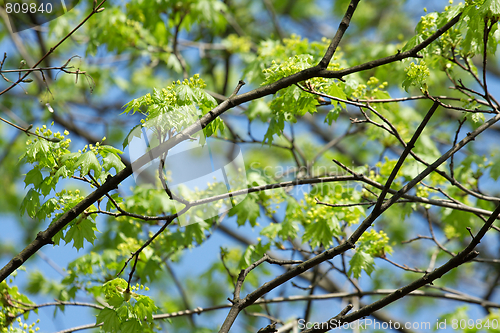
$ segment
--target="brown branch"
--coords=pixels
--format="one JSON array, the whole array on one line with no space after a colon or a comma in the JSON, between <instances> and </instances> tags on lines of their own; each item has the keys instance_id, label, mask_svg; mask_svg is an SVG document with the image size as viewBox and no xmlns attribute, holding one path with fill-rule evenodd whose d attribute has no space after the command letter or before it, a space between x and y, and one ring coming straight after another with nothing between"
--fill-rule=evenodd
<instances>
[{"instance_id":1,"label":"brown branch","mask_svg":"<svg viewBox=\"0 0 500 333\"><path fill-rule=\"evenodd\" d=\"M488 90L487 81L486 75L487 77L487 71L486 67L487 63L487 48L489 36L489 32L490 32L493 26L497 21L498 20L492 20L490 25L488 26L489 19L485 19L484 25L483 36L483 71L483 80L484 96L494 110L498 109L493 105L493 104L491 100L493 97L489 94ZM498 101L497 104L498 106Z\"/></svg>"},{"instance_id":2,"label":"brown branch","mask_svg":"<svg viewBox=\"0 0 500 333\"><path fill-rule=\"evenodd\" d=\"M461 129L467 118L468 117L464 117L463 120L458 120L459 125L455 133L454 142L453 140L453 145L457 145L456 144L458 140L458 136ZM454 174L454 155L452 155L450 159L449 170L450 168L450 177L453 179L455 179Z\"/></svg>"},{"instance_id":3,"label":"brown branch","mask_svg":"<svg viewBox=\"0 0 500 333\"><path fill-rule=\"evenodd\" d=\"M177 217L185 213L189 208L189 206L187 206L177 213L168 216L163 226L152 236L137 250L134 252L132 254L127 260L122 268L117 275L117 276L121 274L124 270L128 264L134 257L135 255L136 259L136 260L132 271L129 277L129 285L133 273L135 269L135 265L137 262L138 255L162 233L168 225L170 225L173 220Z\"/></svg>"},{"instance_id":4,"label":"brown branch","mask_svg":"<svg viewBox=\"0 0 500 333\"><path fill-rule=\"evenodd\" d=\"M365 206L369 206L374 205L378 202L376 201L372 201L355 203L341 204L334 204L323 202L316 198L315 199L316 203L319 204L331 207L348 207ZM414 202L413 200L399 200L395 203L405 203Z\"/></svg>"},{"instance_id":5,"label":"brown branch","mask_svg":"<svg viewBox=\"0 0 500 333\"><path fill-rule=\"evenodd\" d=\"M327 300L339 298L346 299L353 297L357 297L383 295L391 294L397 291L396 289L378 289L376 290L350 293L346 292L330 293L318 295L299 295L284 297L277 297L269 299L260 299L255 302L256 305L261 304L267 304L315 300ZM472 304L483 305L492 308L500 308L500 304L484 300L461 293L454 293L450 291L443 293L432 292L419 290L411 291L407 296L416 297L427 297L464 302ZM159 320L193 315L229 308L233 305L229 303L204 308L200 307L190 310L185 310L169 313L152 315L154 320ZM57 333L68 333L76 331L101 326L94 324L90 324L66 330L60 331ZM446 291L448 288L438 288Z\"/></svg>"},{"instance_id":6,"label":"brown branch","mask_svg":"<svg viewBox=\"0 0 500 333\"><path fill-rule=\"evenodd\" d=\"M29 130L34 126L32 124L27 127L28 128L23 128L1 117L0 116L0 121L2 121L25 133L29 136L29 135L33 135L45 140L51 142L57 143L61 141L59 138L48 138L35 133Z\"/></svg>"},{"instance_id":7,"label":"brown branch","mask_svg":"<svg viewBox=\"0 0 500 333\"><path fill-rule=\"evenodd\" d=\"M443 163L455 152L460 149L482 132L495 123L500 119L499 114L480 126L468 136L439 158L416 177L392 196L391 199L382 204L378 210L374 210L360 225L345 242L334 248L326 251L315 257L294 268L262 286L245 298L248 302L255 301L257 296L263 295L289 279L292 278L294 273L300 274L302 268L305 268L315 261L320 261L311 266L312 267L326 260L331 259L337 255L353 248L355 243L380 215L412 188ZM361 313L362 315L350 321L355 320L367 315L404 296L405 288L411 288L408 290L414 290L440 277L446 272L459 265L476 257L478 253L472 253L472 249L474 248L496 218L500 212L500 204L490 216L486 230L483 227L478 235L474 238L469 247L460 254L452 258L449 262L438 269L409 285L400 289L395 293L380 301L374 303L359 310L353 313ZM387 303L380 303L387 300L391 300ZM450 265L456 265L451 268ZM411 289L416 285L416 288Z\"/></svg>"},{"instance_id":8,"label":"brown branch","mask_svg":"<svg viewBox=\"0 0 500 333\"><path fill-rule=\"evenodd\" d=\"M410 195L405 193L400 197L410 200L414 202L418 202L424 204L429 204L441 207L450 208L469 212L477 214L485 215L489 216L492 212L487 210L482 209L468 206L464 204L450 201L431 199ZM357 178L358 181L361 181L378 189L382 190L385 186L361 174L355 172L338 161L336 160L332 161ZM399 192L393 189L389 189L389 193L394 195Z\"/></svg>"},{"instance_id":9,"label":"brown branch","mask_svg":"<svg viewBox=\"0 0 500 333\"><path fill-rule=\"evenodd\" d=\"M438 107L438 103L434 103L422 121L407 145L406 145L405 149L399 158L388 179L381 194L380 194L376 205L373 210L376 215L381 208L383 204L385 198L392 183L396 177L406 158L410 153L414 146L418 138L426 126L428 122Z\"/></svg>"},{"instance_id":10,"label":"brown branch","mask_svg":"<svg viewBox=\"0 0 500 333\"><path fill-rule=\"evenodd\" d=\"M414 291L438 279L451 270L467 262L476 257L479 253L474 250L486 233L492 224L500 214L500 206L499 204L487 221L465 249L452 258L447 262L438 268L407 285L397 290L385 297L347 315L334 317L327 321L325 325L317 325L321 328L313 328L302 332L305 333L319 333L328 331L331 323L335 323L337 326L357 320L367 316L376 311L400 299Z\"/></svg>"},{"instance_id":11,"label":"brown branch","mask_svg":"<svg viewBox=\"0 0 500 333\"><path fill-rule=\"evenodd\" d=\"M22 316L23 315L27 312L35 310L40 308L54 306L62 306L60 305L69 306L80 306L94 308L100 310L104 309L105 307L93 303L79 302L63 301L57 300L54 302L50 302L39 304L29 304L21 302L11 298L12 301L20 304L26 307L22 310L26 311L22 313L19 313L16 317Z\"/></svg>"},{"instance_id":12,"label":"brown branch","mask_svg":"<svg viewBox=\"0 0 500 333\"><path fill-rule=\"evenodd\" d=\"M329 46L325 54L317 66L322 69L326 69L332 58L344 34L347 29L358 4L360 0L351 0L351 1L343 18L336 33Z\"/></svg>"},{"instance_id":13,"label":"brown branch","mask_svg":"<svg viewBox=\"0 0 500 333\"><path fill-rule=\"evenodd\" d=\"M174 34L173 49L173 53L179 62L181 66L183 74L183 79L188 79L187 65L184 59L180 53L178 49L178 37L180 29L180 25L181 26L184 19L187 16L188 12L187 10L186 12L180 15L179 23L176 25Z\"/></svg>"},{"instance_id":14,"label":"brown branch","mask_svg":"<svg viewBox=\"0 0 500 333\"><path fill-rule=\"evenodd\" d=\"M370 69L394 62L413 57L420 57L418 53L429 45L443 34L459 21L461 14L460 13L440 28L433 34L421 43L410 50L403 52L399 51L397 54L385 57L345 69L335 71L331 71L323 69L318 74L319 76L327 78L342 78L343 76Z\"/></svg>"},{"instance_id":15,"label":"brown branch","mask_svg":"<svg viewBox=\"0 0 500 333\"><path fill-rule=\"evenodd\" d=\"M134 167L140 167L151 160L151 156L156 159L165 151L188 139L201 128L204 128L215 119L228 110L243 103L273 94L282 89L304 80L319 76L330 77L340 77L360 71L403 59L409 57L415 56L417 52L424 48L450 28L458 21L460 14L455 17L422 43L411 50L394 56L384 58L345 70L330 72L315 66L283 78L277 81L243 94L230 97L206 114L197 122L142 156L133 163ZM108 179L103 185L89 195L54 222L44 231L39 232L36 238L0 270L0 283L42 247L51 243L54 236L75 218L108 192L116 187L133 173L132 166L128 166L113 177ZM57 47L93 15L94 11L61 41L46 54L34 67L35 67ZM492 125L488 122L477 128L483 130ZM13 85L0 93L1 94L12 89ZM100 8L104 0L96 8Z\"/></svg>"},{"instance_id":16,"label":"brown branch","mask_svg":"<svg viewBox=\"0 0 500 333\"><path fill-rule=\"evenodd\" d=\"M107 0L102 0L98 5L93 8L92 12L84 19L71 31L62 39L58 43L52 47L50 49L38 62L31 67L33 69L37 67L40 64L54 52L56 48L57 48L90 19L93 15L97 13L101 7ZM1 95L7 92L13 88L25 79L31 72L28 72L11 85L0 92L0 96Z\"/></svg>"}]
</instances>

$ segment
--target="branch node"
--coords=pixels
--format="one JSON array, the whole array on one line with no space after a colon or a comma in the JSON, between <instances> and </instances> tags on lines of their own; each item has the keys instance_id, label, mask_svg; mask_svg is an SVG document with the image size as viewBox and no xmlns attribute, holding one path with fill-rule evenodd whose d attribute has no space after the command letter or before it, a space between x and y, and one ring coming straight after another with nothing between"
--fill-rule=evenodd
<instances>
[{"instance_id":1,"label":"branch node","mask_svg":"<svg viewBox=\"0 0 500 333\"><path fill-rule=\"evenodd\" d=\"M242 86L246 84L243 80L239 80L239 81L235 89L230 97L231 98L237 95Z\"/></svg>"},{"instance_id":2,"label":"branch node","mask_svg":"<svg viewBox=\"0 0 500 333\"><path fill-rule=\"evenodd\" d=\"M466 228L468 231L472 239L474 240L475 238L473 235L470 227L466 227Z\"/></svg>"}]
</instances>

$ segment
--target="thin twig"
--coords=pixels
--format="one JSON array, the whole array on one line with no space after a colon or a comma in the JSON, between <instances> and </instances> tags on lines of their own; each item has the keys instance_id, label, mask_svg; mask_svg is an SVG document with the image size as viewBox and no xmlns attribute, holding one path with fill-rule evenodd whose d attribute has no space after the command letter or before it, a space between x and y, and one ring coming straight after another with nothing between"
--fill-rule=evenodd
<instances>
[{"instance_id":1,"label":"thin twig","mask_svg":"<svg viewBox=\"0 0 500 333\"><path fill-rule=\"evenodd\" d=\"M36 68L41 63L51 54L67 39L82 26L95 14L98 12L101 7L107 0L102 0L98 5L93 8L92 12L85 18L72 30L62 39L58 43L52 47L50 49L37 63L32 66L32 68ZM25 79L31 72L28 72L11 85L0 92L0 96L1 95L7 92L13 88Z\"/></svg>"}]
</instances>

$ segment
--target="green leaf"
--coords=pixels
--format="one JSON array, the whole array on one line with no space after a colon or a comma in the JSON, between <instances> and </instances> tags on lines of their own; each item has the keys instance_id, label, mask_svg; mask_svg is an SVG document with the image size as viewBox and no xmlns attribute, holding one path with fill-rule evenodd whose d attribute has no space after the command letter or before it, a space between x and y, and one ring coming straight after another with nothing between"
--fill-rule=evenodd
<instances>
[{"instance_id":1,"label":"green leaf","mask_svg":"<svg viewBox=\"0 0 500 333\"><path fill-rule=\"evenodd\" d=\"M487 17L494 17L500 15L500 2L497 0L486 0L483 4L479 9L480 14Z\"/></svg>"},{"instance_id":2,"label":"green leaf","mask_svg":"<svg viewBox=\"0 0 500 333\"><path fill-rule=\"evenodd\" d=\"M420 35L416 35L409 40L405 45L402 50L404 52L409 50L413 48L423 42L423 37L419 34Z\"/></svg>"},{"instance_id":3,"label":"green leaf","mask_svg":"<svg viewBox=\"0 0 500 333\"><path fill-rule=\"evenodd\" d=\"M129 308L128 306L124 304L123 306L118 305L117 304L115 308L119 318L128 318L129 314ZM122 303L121 303L122 305L125 301L123 297L115 296L120 298ZM113 296L112 299L114 298Z\"/></svg>"},{"instance_id":4,"label":"green leaf","mask_svg":"<svg viewBox=\"0 0 500 333\"><path fill-rule=\"evenodd\" d=\"M121 295L121 292L117 290L120 289L125 290L127 287L127 281L121 278L116 278L107 282L103 285L103 291L105 295L106 299L108 299L112 297L117 295Z\"/></svg>"},{"instance_id":5,"label":"green leaf","mask_svg":"<svg viewBox=\"0 0 500 333\"><path fill-rule=\"evenodd\" d=\"M264 142L267 142L270 146L272 143L274 134L280 134L283 132L284 128L284 117L282 114L278 114L271 118L268 129L264 137Z\"/></svg>"},{"instance_id":6,"label":"green leaf","mask_svg":"<svg viewBox=\"0 0 500 333\"><path fill-rule=\"evenodd\" d=\"M195 1L193 8L196 10L195 13L199 13L200 17L199 19L210 24L211 27L216 31L220 31L226 27L226 23L225 16L221 14L227 11L226 5L224 2L212 0L201 0L196 2Z\"/></svg>"},{"instance_id":7,"label":"green leaf","mask_svg":"<svg viewBox=\"0 0 500 333\"><path fill-rule=\"evenodd\" d=\"M70 172L69 171L65 165L64 165L58 169L54 176L55 179L64 178L68 178L70 176Z\"/></svg>"},{"instance_id":8,"label":"green leaf","mask_svg":"<svg viewBox=\"0 0 500 333\"><path fill-rule=\"evenodd\" d=\"M44 159L47 155L49 152L49 147L48 142L42 139L38 139L34 144L29 147L27 152L26 155L28 156L28 160L29 162L36 161L40 161Z\"/></svg>"},{"instance_id":9,"label":"green leaf","mask_svg":"<svg viewBox=\"0 0 500 333\"><path fill-rule=\"evenodd\" d=\"M115 193L110 196L115 200L115 201L118 205L119 204L123 202L123 198L121 197L119 193ZM106 206L106 210L110 211L116 208L112 201L110 200L108 200Z\"/></svg>"},{"instance_id":10,"label":"green leaf","mask_svg":"<svg viewBox=\"0 0 500 333\"><path fill-rule=\"evenodd\" d=\"M104 157L103 158L103 167L105 171L109 172L111 168L114 168L116 172L117 173L125 168L125 166L121 160L116 154L112 153L111 153Z\"/></svg>"},{"instance_id":11,"label":"green leaf","mask_svg":"<svg viewBox=\"0 0 500 333\"><path fill-rule=\"evenodd\" d=\"M34 190L35 189L30 189L21 203L20 212L22 216L25 212L32 218L35 216L38 209L40 205L39 193Z\"/></svg>"},{"instance_id":12,"label":"green leaf","mask_svg":"<svg viewBox=\"0 0 500 333\"><path fill-rule=\"evenodd\" d=\"M119 318L117 314L114 310L107 308L103 308L100 312L96 319L96 324L104 323L102 327L105 332L118 332L118 331L120 327L120 322Z\"/></svg>"},{"instance_id":13,"label":"green leaf","mask_svg":"<svg viewBox=\"0 0 500 333\"><path fill-rule=\"evenodd\" d=\"M246 221L249 221L252 226L255 226L257 218L260 216L260 208L251 195L248 195L245 199L230 210L228 215L231 216L237 215L237 222L239 226L244 225Z\"/></svg>"},{"instance_id":14,"label":"green leaf","mask_svg":"<svg viewBox=\"0 0 500 333\"><path fill-rule=\"evenodd\" d=\"M347 97L345 93L337 84L333 83L332 83L329 88L328 90L328 94L334 97L336 97L345 100L347 99ZM344 109L346 106L344 102L339 102L332 100L332 105L337 105L337 103L341 103L340 104Z\"/></svg>"},{"instance_id":15,"label":"green leaf","mask_svg":"<svg viewBox=\"0 0 500 333\"><path fill-rule=\"evenodd\" d=\"M270 249L270 243L263 245L259 240L259 244L253 245L248 246L240 260L238 267L241 269L245 269L249 267L252 263L260 259L264 254L264 253Z\"/></svg>"},{"instance_id":16,"label":"green leaf","mask_svg":"<svg viewBox=\"0 0 500 333\"><path fill-rule=\"evenodd\" d=\"M298 224L297 222L287 218L281 223L282 227L281 230L277 230L280 237L284 240L286 240L290 238L293 239L297 237L297 234L299 230Z\"/></svg>"},{"instance_id":17,"label":"green leaf","mask_svg":"<svg viewBox=\"0 0 500 333\"><path fill-rule=\"evenodd\" d=\"M64 238L65 242L70 243L73 239L73 246L78 250L83 247L84 240L86 240L92 244L96 238L95 233L97 230L95 222L88 219L83 219L75 223L70 228L67 232Z\"/></svg>"},{"instance_id":18,"label":"green leaf","mask_svg":"<svg viewBox=\"0 0 500 333\"><path fill-rule=\"evenodd\" d=\"M41 172L38 168L34 168L27 173L24 181L25 183L25 189L28 185L33 184L35 188L38 188L43 179L42 173Z\"/></svg>"},{"instance_id":19,"label":"green leaf","mask_svg":"<svg viewBox=\"0 0 500 333\"><path fill-rule=\"evenodd\" d=\"M142 124L138 124L131 129L123 141L122 146L124 150L128 145L131 140L135 137L141 138L142 132L141 130L137 130L137 128L142 126ZM132 134L132 138L131 136Z\"/></svg>"},{"instance_id":20,"label":"green leaf","mask_svg":"<svg viewBox=\"0 0 500 333\"><path fill-rule=\"evenodd\" d=\"M103 156L107 156L108 154L112 154L116 155L118 154L122 154L124 153L120 150L112 146L106 145L100 145L98 150L101 155Z\"/></svg>"},{"instance_id":21,"label":"green leaf","mask_svg":"<svg viewBox=\"0 0 500 333\"><path fill-rule=\"evenodd\" d=\"M452 209L448 208L444 208L441 216L441 220L450 228L449 231L453 230L453 235L446 235L450 237L457 237L462 240L470 235L466 228L470 227L474 230L476 226L478 226L480 221L476 216L471 213Z\"/></svg>"},{"instance_id":22,"label":"green leaf","mask_svg":"<svg viewBox=\"0 0 500 333\"><path fill-rule=\"evenodd\" d=\"M56 233L56 234L52 239L52 240L54 244L54 245L58 246L60 244L60 240L63 239L64 239L64 235L63 230L61 230Z\"/></svg>"},{"instance_id":23,"label":"green leaf","mask_svg":"<svg viewBox=\"0 0 500 333\"><path fill-rule=\"evenodd\" d=\"M67 163L68 160L74 160L79 158L82 154L78 152L74 153L72 153L64 154L60 159L61 163Z\"/></svg>"},{"instance_id":24,"label":"green leaf","mask_svg":"<svg viewBox=\"0 0 500 333\"><path fill-rule=\"evenodd\" d=\"M483 113L477 112L475 113L473 113L471 118L474 123L478 123L479 122L481 124L485 122L485 117Z\"/></svg>"},{"instance_id":25,"label":"green leaf","mask_svg":"<svg viewBox=\"0 0 500 333\"><path fill-rule=\"evenodd\" d=\"M50 176L47 176L39 186L39 188L43 196L47 196L51 191L51 190L55 189L55 188L57 184L57 179L54 178Z\"/></svg>"},{"instance_id":26,"label":"green leaf","mask_svg":"<svg viewBox=\"0 0 500 333\"><path fill-rule=\"evenodd\" d=\"M134 319L128 319L127 321L122 323L120 327L121 331L121 333L132 333L143 332L142 326L138 320Z\"/></svg>"},{"instance_id":27,"label":"green leaf","mask_svg":"<svg viewBox=\"0 0 500 333\"><path fill-rule=\"evenodd\" d=\"M321 219L309 224L305 227L305 231L303 237L303 243L310 240L310 246L314 248L322 245L327 248L333 244L333 237L341 234L340 226L338 219L334 216L330 219Z\"/></svg>"},{"instance_id":28,"label":"green leaf","mask_svg":"<svg viewBox=\"0 0 500 333\"><path fill-rule=\"evenodd\" d=\"M353 256L350 261L350 266L348 274L354 276L354 278L359 278L363 270L370 276L374 269L374 261L372 256L362 251L358 250Z\"/></svg>"},{"instance_id":29,"label":"green leaf","mask_svg":"<svg viewBox=\"0 0 500 333\"><path fill-rule=\"evenodd\" d=\"M43 273L39 271L35 271L30 274L29 273L28 282L26 287L26 291L33 294L38 293L41 289L42 291L45 285L46 285L47 281Z\"/></svg>"},{"instance_id":30,"label":"green leaf","mask_svg":"<svg viewBox=\"0 0 500 333\"><path fill-rule=\"evenodd\" d=\"M106 299L108 303L108 304L114 308L118 308L119 307L125 302L124 297L118 294Z\"/></svg>"},{"instance_id":31,"label":"green leaf","mask_svg":"<svg viewBox=\"0 0 500 333\"><path fill-rule=\"evenodd\" d=\"M147 320L152 321L154 312L156 312L157 308L152 299L146 296L142 295L135 296L137 301L134 307L135 312L138 318L147 318Z\"/></svg>"},{"instance_id":32,"label":"green leaf","mask_svg":"<svg viewBox=\"0 0 500 333\"><path fill-rule=\"evenodd\" d=\"M281 224L280 222L281 228L278 232L279 236L284 240L287 240L288 238L295 239L299 230L298 224L295 218L302 215L302 210L299 204L296 199L287 196L287 202L286 213L284 221Z\"/></svg>"},{"instance_id":33,"label":"green leaf","mask_svg":"<svg viewBox=\"0 0 500 333\"><path fill-rule=\"evenodd\" d=\"M36 218L40 219L40 220L44 219L48 217L53 213L57 206L57 199L53 198L51 198L45 202L40 208L36 214Z\"/></svg>"},{"instance_id":34,"label":"green leaf","mask_svg":"<svg viewBox=\"0 0 500 333\"><path fill-rule=\"evenodd\" d=\"M182 66L175 54L171 53L168 56L166 63L167 67L178 73L182 73Z\"/></svg>"},{"instance_id":35,"label":"green leaf","mask_svg":"<svg viewBox=\"0 0 500 333\"><path fill-rule=\"evenodd\" d=\"M182 84L177 87L176 92L177 92L178 100L184 104L189 104L192 102L196 101L195 95L193 91L188 85Z\"/></svg>"},{"instance_id":36,"label":"green leaf","mask_svg":"<svg viewBox=\"0 0 500 333\"><path fill-rule=\"evenodd\" d=\"M485 14L475 8L475 5L464 10L462 17L462 19L467 32L465 38L462 43L463 45L463 54L468 54L473 55L481 51L481 47L483 35L482 30L483 32L482 26L484 23L484 17L480 14ZM486 7L480 6L484 9Z\"/></svg>"},{"instance_id":37,"label":"green leaf","mask_svg":"<svg viewBox=\"0 0 500 333\"><path fill-rule=\"evenodd\" d=\"M100 177L102 169L100 164L95 154L91 151L87 151L87 152L81 155L76 162L76 167L81 167L81 175L82 177L88 174L90 170L94 170L94 177Z\"/></svg>"},{"instance_id":38,"label":"green leaf","mask_svg":"<svg viewBox=\"0 0 500 333\"><path fill-rule=\"evenodd\" d=\"M271 240L276 238L278 234L281 230L282 228L282 224L280 223L272 223L270 224L261 230L260 234L266 237Z\"/></svg>"},{"instance_id":39,"label":"green leaf","mask_svg":"<svg viewBox=\"0 0 500 333\"><path fill-rule=\"evenodd\" d=\"M196 216L199 220L196 223L188 225L185 228L185 238L188 244L185 245L192 245L194 239L198 244L201 244L206 237L204 231L209 226L205 221L200 218Z\"/></svg>"},{"instance_id":40,"label":"green leaf","mask_svg":"<svg viewBox=\"0 0 500 333\"><path fill-rule=\"evenodd\" d=\"M325 118L325 123L329 123L327 124L330 125L335 121L337 120L341 112L341 108L339 106L335 106L334 108L330 110Z\"/></svg>"}]
</instances>

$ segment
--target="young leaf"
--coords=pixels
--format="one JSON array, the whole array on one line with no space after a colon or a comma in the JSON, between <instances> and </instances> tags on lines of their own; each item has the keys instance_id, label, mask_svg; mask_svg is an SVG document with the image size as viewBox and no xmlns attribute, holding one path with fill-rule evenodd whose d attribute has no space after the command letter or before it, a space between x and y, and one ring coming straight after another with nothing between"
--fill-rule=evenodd
<instances>
[{"instance_id":1,"label":"young leaf","mask_svg":"<svg viewBox=\"0 0 500 333\"><path fill-rule=\"evenodd\" d=\"M112 332L110 333L117 332L120 328L120 322L119 318L117 314L114 310L107 308L105 308L101 310L97 316L96 320L96 324L104 323L102 327L105 332Z\"/></svg>"},{"instance_id":2,"label":"young leaf","mask_svg":"<svg viewBox=\"0 0 500 333\"><path fill-rule=\"evenodd\" d=\"M374 261L372 256L362 251L358 250L353 256L350 261L350 266L348 274L353 276L355 278L359 278L363 270L370 276L374 269Z\"/></svg>"},{"instance_id":3,"label":"young leaf","mask_svg":"<svg viewBox=\"0 0 500 333\"><path fill-rule=\"evenodd\" d=\"M260 216L260 208L251 195L249 195L241 202L230 210L228 215L231 216L237 215L237 222L239 226L244 225L246 221L249 221L252 226L255 226L257 218Z\"/></svg>"},{"instance_id":4,"label":"young leaf","mask_svg":"<svg viewBox=\"0 0 500 333\"><path fill-rule=\"evenodd\" d=\"M143 330L139 321L135 319L128 319L128 320L122 323L120 327L121 331L121 333L133 333L142 332Z\"/></svg>"},{"instance_id":5,"label":"young leaf","mask_svg":"<svg viewBox=\"0 0 500 333\"><path fill-rule=\"evenodd\" d=\"M39 186L43 179L42 176L42 174L38 168L34 168L27 173L24 181L25 183L25 187L26 187L31 184L33 184L36 189Z\"/></svg>"},{"instance_id":6,"label":"young leaf","mask_svg":"<svg viewBox=\"0 0 500 333\"><path fill-rule=\"evenodd\" d=\"M83 247L84 240L86 240L92 244L96 238L95 233L97 230L95 222L88 219L82 219L81 221L77 221L67 232L64 238L65 242L68 243L72 240L74 241L73 246L78 250Z\"/></svg>"},{"instance_id":7,"label":"young leaf","mask_svg":"<svg viewBox=\"0 0 500 333\"><path fill-rule=\"evenodd\" d=\"M103 167L105 171L109 172L111 168L114 168L116 173L120 171L125 168L125 166L121 160L116 154L112 153L111 153L104 157L103 158Z\"/></svg>"},{"instance_id":8,"label":"young leaf","mask_svg":"<svg viewBox=\"0 0 500 333\"><path fill-rule=\"evenodd\" d=\"M39 194L34 189L30 189L23 200L21 204L20 211L21 215L22 215L26 212L29 216L33 218L35 215L40 205Z\"/></svg>"},{"instance_id":9,"label":"young leaf","mask_svg":"<svg viewBox=\"0 0 500 333\"><path fill-rule=\"evenodd\" d=\"M320 219L307 225L303 236L303 243L310 240L310 246L313 248L323 245L324 247L328 247L332 245L334 236L338 236L341 232L339 223L338 219L334 216L330 219Z\"/></svg>"},{"instance_id":10,"label":"young leaf","mask_svg":"<svg viewBox=\"0 0 500 333\"><path fill-rule=\"evenodd\" d=\"M80 156L76 162L76 167L81 167L81 175L82 177L88 174L90 170L94 170L94 177L100 177L102 168L97 158L93 152L90 150Z\"/></svg>"}]
</instances>

